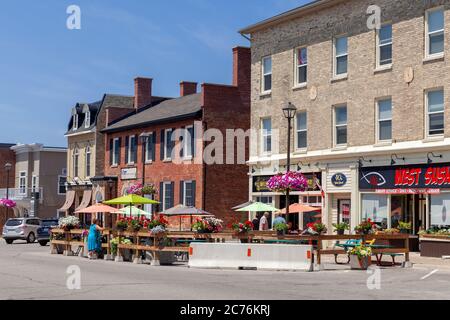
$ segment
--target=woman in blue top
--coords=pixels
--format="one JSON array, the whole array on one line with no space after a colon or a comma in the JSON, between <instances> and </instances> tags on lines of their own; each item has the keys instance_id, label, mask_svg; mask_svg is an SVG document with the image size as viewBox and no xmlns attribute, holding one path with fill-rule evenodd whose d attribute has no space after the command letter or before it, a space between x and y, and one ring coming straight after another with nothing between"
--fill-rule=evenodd
<instances>
[{"instance_id":1,"label":"woman in blue top","mask_svg":"<svg viewBox=\"0 0 450 320\"><path fill-rule=\"evenodd\" d=\"M101 244L101 233L99 233L105 229L103 228L98 225L98 221L97 219L93 219L92 223L89 230L88 241L88 249L89 253L88 255L90 259L92 259L94 253L100 253L102 249Z\"/></svg>"}]
</instances>

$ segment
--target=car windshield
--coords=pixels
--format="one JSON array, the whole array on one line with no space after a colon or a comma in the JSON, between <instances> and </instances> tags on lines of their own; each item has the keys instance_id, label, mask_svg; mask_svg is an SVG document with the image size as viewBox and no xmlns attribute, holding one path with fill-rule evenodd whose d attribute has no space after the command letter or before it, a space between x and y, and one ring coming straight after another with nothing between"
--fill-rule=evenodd
<instances>
[{"instance_id":1,"label":"car windshield","mask_svg":"<svg viewBox=\"0 0 450 320\"><path fill-rule=\"evenodd\" d=\"M6 226L18 226L22 224L23 220L24 219L11 219L7 221Z\"/></svg>"},{"instance_id":2,"label":"car windshield","mask_svg":"<svg viewBox=\"0 0 450 320\"><path fill-rule=\"evenodd\" d=\"M42 222L42 226L47 227L58 225L58 221L56 220L45 220L43 221Z\"/></svg>"}]
</instances>

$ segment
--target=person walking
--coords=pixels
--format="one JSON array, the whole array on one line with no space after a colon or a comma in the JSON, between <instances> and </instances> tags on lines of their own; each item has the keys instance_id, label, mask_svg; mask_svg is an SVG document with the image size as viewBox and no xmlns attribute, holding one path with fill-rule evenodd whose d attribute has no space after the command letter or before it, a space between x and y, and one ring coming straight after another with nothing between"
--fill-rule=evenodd
<instances>
[{"instance_id":1,"label":"person walking","mask_svg":"<svg viewBox=\"0 0 450 320\"><path fill-rule=\"evenodd\" d=\"M265 212L263 216L260 218L259 225L259 231L265 231L269 230L269 221L268 219L270 215L268 212Z\"/></svg>"},{"instance_id":2,"label":"person walking","mask_svg":"<svg viewBox=\"0 0 450 320\"><path fill-rule=\"evenodd\" d=\"M98 221L97 219L93 219L92 223L89 230L88 239L88 255L89 259L92 259L100 253L102 249L101 242L101 231L105 230L104 229L98 225Z\"/></svg>"},{"instance_id":3,"label":"person walking","mask_svg":"<svg viewBox=\"0 0 450 320\"><path fill-rule=\"evenodd\" d=\"M258 212L253 220L252 219L253 229L254 231L258 231L259 229L260 218L260 214Z\"/></svg>"}]
</instances>

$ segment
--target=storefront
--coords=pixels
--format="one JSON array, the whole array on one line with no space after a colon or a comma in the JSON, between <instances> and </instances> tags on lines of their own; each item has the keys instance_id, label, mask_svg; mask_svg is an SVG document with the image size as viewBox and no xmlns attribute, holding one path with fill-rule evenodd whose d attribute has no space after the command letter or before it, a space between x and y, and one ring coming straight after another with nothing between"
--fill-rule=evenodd
<instances>
[{"instance_id":1,"label":"storefront","mask_svg":"<svg viewBox=\"0 0 450 320\"><path fill-rule=\"evenodd\" d=\"M381 229L397 228L400 221L411 223L412 227L411 233L416 234L421 230L433 227L450 227L450 163L423 164L396 166L364 167L359 169L359 188L361 200L361 219L372 219Z\"/></svg>"}]
</instances>

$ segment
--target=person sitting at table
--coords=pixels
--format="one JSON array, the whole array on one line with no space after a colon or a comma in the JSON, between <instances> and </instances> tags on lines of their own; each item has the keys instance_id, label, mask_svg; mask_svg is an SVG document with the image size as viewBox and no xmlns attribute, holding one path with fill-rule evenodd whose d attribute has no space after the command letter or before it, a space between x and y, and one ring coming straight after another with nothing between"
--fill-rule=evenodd
<instances>
[{"instance_id":1,"label":"person sitting at table","mask_svg":"<svg viewBox=\"0 0 450 320\"><path fill-rule=\"evenodd\" d=\"M101 239L101 231L105 230L104 229L98 225L98 221L97 219L93 219L89 230L88 239L88 255L89 259L92 259L100 254L102 250Z\"/></svg>"},{"instance_id":2,"label":"person sitting at table","mask_svg":"<svg viewBox=\"0 0 450 320\"><path fill-rule=\"evenodd\" d=\"M273 227L274 227L278 224L286 224L286 220L282 217L282 215L278 213L277 215L276 213L276 217L273 222Z\"/></svg>"}]
</instances>

